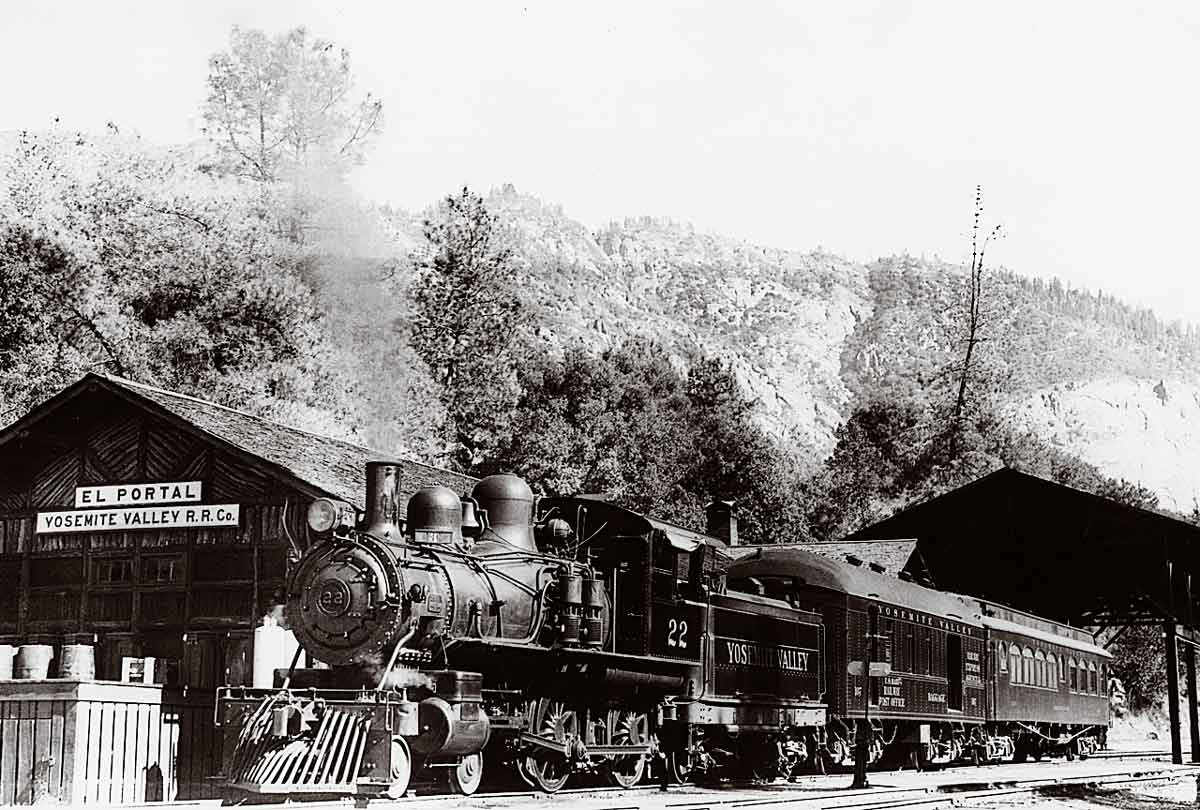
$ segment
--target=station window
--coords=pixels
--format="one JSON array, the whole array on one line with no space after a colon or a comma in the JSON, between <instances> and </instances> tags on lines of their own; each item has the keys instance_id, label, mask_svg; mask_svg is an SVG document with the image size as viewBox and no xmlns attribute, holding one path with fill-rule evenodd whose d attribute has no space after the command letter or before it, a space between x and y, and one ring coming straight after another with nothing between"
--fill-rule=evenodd
<instances>
[{"instance_id":1,"label":"station window","mask_svg":"<svg viewBox=\"0 0 1200 810\"><path fill-rule=\"evenodd\" d=\"M916 638L910 630L906 637L906 652L905 671L912 673L917 672L917 657Z\"/></svg>"},{"instance_id":2,"label":"station window","mask_svg":"<svg viewBox=\"0 0 1200 810\"><path fill-rule=\"evenodd\" d=\"M157 584L182 582L184 567L182 554L171 556L159 556L143 557L142 562L142 584Z\"/></svg>"},{"instance_id":3,"label":"station window","mask_svg":"<svg viewBox=\"0 0 1200 810\"><path fill-rule=\"evenodd\" d=\"M927 628L924 632L923 643L924 641L924 670L925 674L932 674L934 671L934 664L933 641L931 632Z\"/></svg>"},{"instance_id":4,"label":"station window","mask_svg":"<svg viewBox=\"0 0 1200 810\"><path fill-rule=\"evenodd\" d=\"M1011 646L1009 655L1011 660L1010 675L1010 683L1019 685L1022 681L1022 661L1020 648L1015 644Z\"/></svg>"},{"instance_id":5,"label":"station window","mask_svg":"<svg viewBox=\"0 0 1200 810\"><path fill-rule=\"evenodd\" d=\"M133 564L131 559L125 558L99 558L92 561L92 582L96 585L113 585L130 583L133 578Z\"/></svg>"}]
</instances>

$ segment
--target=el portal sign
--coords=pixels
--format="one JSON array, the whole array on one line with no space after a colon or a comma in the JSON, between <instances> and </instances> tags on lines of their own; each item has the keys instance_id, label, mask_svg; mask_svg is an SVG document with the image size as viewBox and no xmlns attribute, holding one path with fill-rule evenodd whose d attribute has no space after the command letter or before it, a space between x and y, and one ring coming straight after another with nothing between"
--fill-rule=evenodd
<instances>
[{"instance_id":1,"label":"el portal sign","mask_svg":"<svg viewBox=\"0 0 1200 810\"><path fill-rule=\"evenodd\" d=\"M203 484L199 481L181 482L105 485L78 487L75 491L75 510L37 513L36 534L51 534L80 532L239 526L240 504L201 504Z\"/></svg>"}]
</instances>

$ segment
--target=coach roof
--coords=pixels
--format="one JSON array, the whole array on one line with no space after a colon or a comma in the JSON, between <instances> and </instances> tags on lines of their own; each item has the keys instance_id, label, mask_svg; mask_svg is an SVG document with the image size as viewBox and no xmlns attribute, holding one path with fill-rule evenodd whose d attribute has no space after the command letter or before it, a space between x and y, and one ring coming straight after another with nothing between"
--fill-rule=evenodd
<instances>
[{"instance_id":1,"label":"coach roof","mask_svg":"<svg viewBox=\"0 0 1200 810\"><path fill-rule=\"evenodd\" d=\"M764 577L769 578L791 577L810 587L819 588L908 608L982 628L978 601L956 594L937 591L798 548L773 550L764 548L750 556L739 559L728 567L727 574L730 578Z\"/></svg>"}]
</instances>

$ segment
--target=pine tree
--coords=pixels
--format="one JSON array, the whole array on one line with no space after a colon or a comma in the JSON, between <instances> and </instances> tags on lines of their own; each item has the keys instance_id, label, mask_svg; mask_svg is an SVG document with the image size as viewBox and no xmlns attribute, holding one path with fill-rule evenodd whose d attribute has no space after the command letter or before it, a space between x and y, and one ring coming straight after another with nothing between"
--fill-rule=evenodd
<instances>
[{"instance_id":1,"label":"pine tree","mask_svg":"<svg viewBox=\"0 0 1200 810\"><path fill-rule=\"evenodd\" d=\"M489 462L505 429L506 417L518 397L516 374L518 364L524 356L532 314L519 293L517 267L512 251L507 247L499 223L481 197L464 188L460 194L448 196L425 223L426 253L415 258L417 270L410 289L414 304L410 344L430 369L447 411L443 431L445 460L462 470L471 470Z\"/></svg>"}]
</instances>

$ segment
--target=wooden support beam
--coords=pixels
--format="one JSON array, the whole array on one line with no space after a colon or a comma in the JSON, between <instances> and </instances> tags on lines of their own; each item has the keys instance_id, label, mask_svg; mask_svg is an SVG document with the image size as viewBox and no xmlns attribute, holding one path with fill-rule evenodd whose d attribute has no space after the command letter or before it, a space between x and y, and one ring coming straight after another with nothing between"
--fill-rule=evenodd
<instances>
[{"instance_id":1,"label":"wooden support beam","mask_svg":"<svg viewBox=\"0 0 1200 810\"><path fill-rule=\"evenodd\" d=\"M1171 742L1172 760L1173 764L1183 764L1179 698L1178 667L1178 645L1176 635L1176 626L1174 622L1168 622L1163 625L1166 656L1168 702Z\"/></svg>"},{"instance_id":2,"label":"wooden support beam","mask_svg":"<svg viewBox=\"0 0 1200 810\"><path fill-rule=\"evenodd\" d=\"M1197 694L1196 652L1190 645L1184 648L1187 689L1191 758L1191 763L1200 763L1200 711Z\"/></svg>"}]
</instances>

